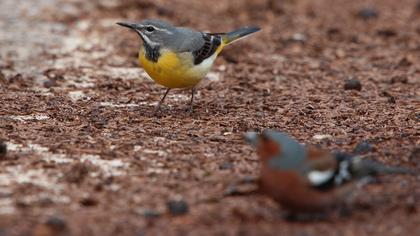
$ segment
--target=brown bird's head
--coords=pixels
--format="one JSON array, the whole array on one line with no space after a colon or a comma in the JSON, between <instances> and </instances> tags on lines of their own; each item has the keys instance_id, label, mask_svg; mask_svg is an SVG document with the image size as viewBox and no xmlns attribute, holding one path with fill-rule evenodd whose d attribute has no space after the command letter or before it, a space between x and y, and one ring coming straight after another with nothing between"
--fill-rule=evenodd
<instances>
[{"instance_id":1,"label":"brown bird's head","mask_svg":"<svg viewBox=\"0 0 420 236\"><path fill-rule=\"evenodd\" d=\"M284 133L273 130L267 129L261 133L251 132L247 132L245 136L246 140L254 146L256 147L258 156L263 163L268 162L271 167L285 170L299 168L301 167L302 163L306 158L307 151L305 147L294 139L290 137Z\"/></svg>"},{"instance_id":2,"label":"brown bird's head","mask_svg":"<svg viewBox=\"0 0 420 236\"><path fill-rule=\"evenodd\" d=\"M252 145L256 147L257 153L263 163L267 161L271 158L277 156L281 151L281 146L266 133L268 132L264 132L260 134L259 134L255 132L247 132L245 136L246 140Z\"/></svg>"}]
</instances>

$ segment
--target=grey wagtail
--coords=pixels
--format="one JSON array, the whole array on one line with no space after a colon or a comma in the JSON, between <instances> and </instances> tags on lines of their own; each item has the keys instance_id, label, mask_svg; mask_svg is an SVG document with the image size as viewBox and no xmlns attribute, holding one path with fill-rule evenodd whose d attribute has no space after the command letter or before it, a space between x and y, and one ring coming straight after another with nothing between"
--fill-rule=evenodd
<instances>
[{"instance_id":1,"label":"grey wagtail","mask_svg":"<svg viewBox=\"0 0 420 236\"><path fill-rule=\"evenodd\" d=\"M238 29L228 33L207 33L195 31L191 29L182 27L176 27L166 22L159 20L150 19L137 23L116 23L119 25L132 29L139 35L143 42L139 54L139 62L151 78L156 82L168 88L156 108L157 112L171 88L191 88L190 112L193 109L194 91L195 86L204 78L211 68L217 56L225 46L237 40L260 30L258 27L246 27Z\"/></svg>"}]
</instances>

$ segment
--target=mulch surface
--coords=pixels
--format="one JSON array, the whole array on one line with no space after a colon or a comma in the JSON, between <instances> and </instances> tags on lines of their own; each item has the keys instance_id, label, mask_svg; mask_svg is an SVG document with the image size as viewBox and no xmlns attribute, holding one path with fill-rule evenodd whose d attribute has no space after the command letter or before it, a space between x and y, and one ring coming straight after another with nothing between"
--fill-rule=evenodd
<instances>
[{"instance_id":1,"label":"mulch surface","mask_svg":"<svg viewBox=\"0 0 420 236\"><path fill-rule=\"evenodd\" d=\"M316 144L328 149L351 151L362 141L368 142L367 157L389 164L420 169L420 2L413 0L374 0L370 1L300 0L293 1L255 0L223 1L153 0L89 1L39 0L16 4L11 0L3 0L0 4L0 104L0 178L0 235L309 235L416 235L420 230L420 180L418 176L384 176L361 190L351 215L310 222L290 222L284 219L282 208L265 196L224 196L225 191L240 179L258 176L258 160L254 150L242 139L245 131L271 128L285 131L303 143ZM245 25L257 25L263 28L261 32L226 48L217 61L209 78L202 81L197 91L194 114L188 113L189 91L177 90L171 91L160 113L154 115L154 107L165 89L151 81L137 64L138 36L114 23L123 20L134 21L146 18L162 18L173 23L206 31L223 32Z\"/></svg>"}]
</instances>

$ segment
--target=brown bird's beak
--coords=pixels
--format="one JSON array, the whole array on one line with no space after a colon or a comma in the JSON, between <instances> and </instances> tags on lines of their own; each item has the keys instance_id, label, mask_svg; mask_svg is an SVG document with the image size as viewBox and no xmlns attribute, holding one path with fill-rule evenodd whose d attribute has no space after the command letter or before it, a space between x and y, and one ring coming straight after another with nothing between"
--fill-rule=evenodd
<instances>
[{"instance_id":1,"label":"brown bird's beak","mask_svg":"<svg viewBox=\"0 0 420 236\"><path fill-rule=\"evenodd\" d=\"M257 132L248 132L246 133L245 134L245 140L253 146L257 146L258 142L258 140L259 136Z\"/></svg>"}]
</instances>

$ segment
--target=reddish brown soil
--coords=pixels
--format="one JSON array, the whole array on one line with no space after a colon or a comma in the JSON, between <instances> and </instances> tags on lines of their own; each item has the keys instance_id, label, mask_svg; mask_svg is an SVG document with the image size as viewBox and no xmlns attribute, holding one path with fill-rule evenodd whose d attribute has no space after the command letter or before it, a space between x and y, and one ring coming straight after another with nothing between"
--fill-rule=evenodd
<instances>
[{"instance_id":1,"label":"reddish brown soil","mask_svg":"<svg viewBox=\"0 0 420 236\"><path fill-rule=\"evenodd\" d=\"M123 0L119 1L45 0L22 1L2 0L0 4L0 137L8 146L7 156L0 156L0 235L329 235L418 235L420 231L420 178L415 176L387 176L364 188L359 194L359 202L351 215L313 222L289 222L281 217L282 209L265 196L223 197L224 190L243 177L258 175L258 162L254 150L243 141L243 132L272 128L287 132L302 142L316 144L326 148L352 151L357 143L366 140L373 146L370 157L390 165L399 165L418 169L420 165L419 147L420 143L420 3L414 0L353 0L285 0L191 1L187 0L147 1ZM139 20L152 17L166 19L176 24L218 32L249 24L261 26L264 31L226 48L213 69L213 80L202 81L196 97L195 112L191 115L186 111L189 91L175 91L170 94L161 113L155 116L152 109L165 90L145 77L142 69L137 67L136 57L139 41L136 35L116 25L120 20ZM166 205L167 201L183 199L188 205L190 211L181 217L169 214ZM361 80L362 90L344 90L345 80ZM363 8L374 9L377 14L367 11L364 18L357 13Z\"/></svg>"}]
</instances>

